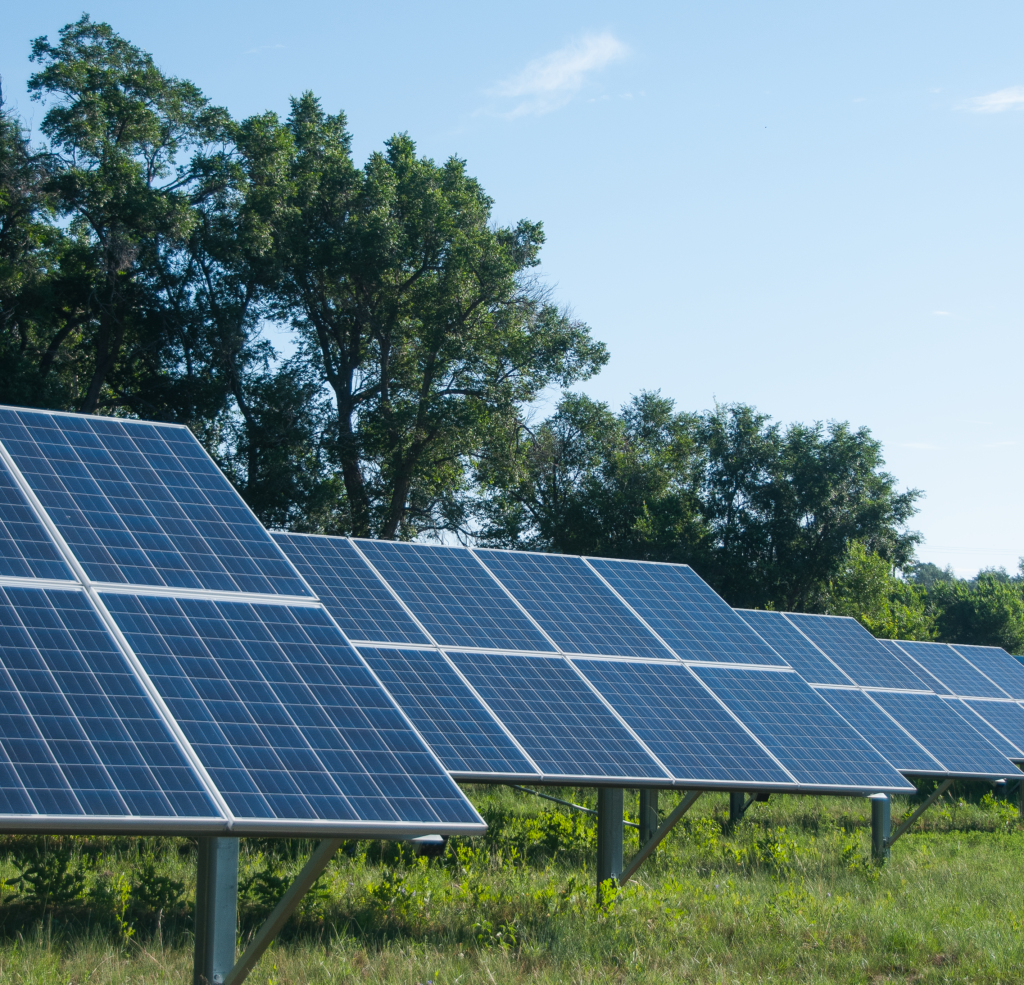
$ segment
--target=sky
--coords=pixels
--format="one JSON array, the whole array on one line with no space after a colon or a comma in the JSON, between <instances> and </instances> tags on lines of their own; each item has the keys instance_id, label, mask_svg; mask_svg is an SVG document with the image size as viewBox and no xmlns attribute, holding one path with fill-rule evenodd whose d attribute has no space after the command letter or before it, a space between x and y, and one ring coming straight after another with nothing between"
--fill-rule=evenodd
<instances>
[{"instance_id":1,"label":"sky","mask_svg":"<svg viewBox=\"0 0 1024 985\"><path fill-rule=\"evenodd\" d=\"M395 132L408 131L423 154L441 160L457 154L494 199L495 221L542 220L547 234L541 273L559 300L610 346L611 363L581 389L617 407L642 390L660 390L682 409L701 410L720 402L747 402L782 422L846 421L872 430L899 485L924 491L914 526L926 537L918 556L964 576L990 565L1014 571L1024 551L1024 454L1018 414L1024 350L1022 146L1024 135L1024 5L1007 3L669 3L535 2L358 4L310 0L150 4L38 0L6 7L0 45L4 98L33 125L43 113L25 94L30 39L56 33L85 10L152 54L163 71L190 79L238 118L270 109L285 115L290 97L312 89L328 110L347 112L357 160L363 160Z\"/></svg>"}]
</instances>

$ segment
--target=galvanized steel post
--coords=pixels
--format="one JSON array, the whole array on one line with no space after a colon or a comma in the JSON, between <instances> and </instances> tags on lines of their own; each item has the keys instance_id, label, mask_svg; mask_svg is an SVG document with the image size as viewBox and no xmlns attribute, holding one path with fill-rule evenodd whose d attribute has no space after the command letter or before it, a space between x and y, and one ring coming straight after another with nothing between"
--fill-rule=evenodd
<instances>
[{"instance_id":1,"label":"galvanized steel post","mask_svg":"<svg viewBox=\"0 0 1024 985\"><path fill-rule=\"evenodd\" d=\"M877 860L887 860L890 854L891 804L889 796L883 793L876 793L869 797L871 804L872 857Z\"/></svg>"},{"instance_id":2,"label":"galvanized steel post","mask_svg":"<svg viewBox=\"0 0 1024 985\"><path fill-rule=\"evenodd\" d=\"M654 788L641 788L639 795L639 847L642 848L653 836L658 829L660 823L658 809L658 790Z\"/></svg>"},{"instance_id":3,"label":"galvanized steel post","mask_svg":"<svg viewBox=\"0 0 1024 985\"><path fill-rule=\"evenodd\" d=\"M730 816L729 821L730 825L735 825L743 819L746 796L744 791L730 791Z\"/></svg>"},{"instance_id":4,"label":"galvanized steel post","mask_svg":"<svg viewBox=\"0 0 1024 985\"><path fill-rule=\"evenodd\" d=\"M597 891L598 903L602 902L601 884L610 879L617 880L623 869L623 788L598 788L597 857Z\"/></svg>"},{"instance_id":5,"label":"galvanized steel post","mask_svg":"<svg viewBox=\"0 0 1024 985\"><path fill-rule=\"evenodd\" d=\"M235 963L237 924L237 902L239 839L227 837L199 838L195 914L194 985L221 985Z\"/></svg>"}]
</instances>

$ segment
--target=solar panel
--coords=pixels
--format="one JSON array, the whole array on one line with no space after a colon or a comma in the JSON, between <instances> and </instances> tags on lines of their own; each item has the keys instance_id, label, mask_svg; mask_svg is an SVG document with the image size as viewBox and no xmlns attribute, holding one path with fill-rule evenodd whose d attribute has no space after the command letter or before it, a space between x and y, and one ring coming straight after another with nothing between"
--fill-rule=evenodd
<instances>
[{"instance_id":1,"label":"solar panel","mask_svg":"<svg viewBox=\"0 0 1024 985\"><path fill-rule=\"evenodd\" d=\"M620 661L575 659L574 663L678 780L685 782L740 785L766 789L775 785L793 786L793 780L693 675L690 669L680 664L657 664Z\"/></svg>"},{"instance_id":2,"label":"solar panel","mask_svg":"<svg viewBox=\"0 0 1024 985\"><path fill-rule=\"evenodd\" d=\"M82 591L0 587L0 814L87 817L188 818L219 822L222 816L151 703Z\"/></svg>"},{"instance_id":3,"label":"solar panel","mask_svg":"<svg viewBox=\"0 0 1024 985\"><path fill-rule=\"evenodd\" d=\"M962 703L1008 741L999 745L1000 751L1013 761L1022 761L1024 750L1024 708L1015 702L966 700Z\"/></svg>"},{"instance_id":4,"label":"solar panel","mask_svg":"<svg viewBox=\"0 0 1024 985\"><path fill-rule=\"evenodd\" d=\"M953 649L976 667L1016 700L1024 700L1024 667L1017 659L998 647L952 644Z\"/></svg>"},{"instance_id":5,"label":"solar panel","mask_svg":"<svg viewBox=\"0 0 1024 985\"><path fill-rule=\"evenodd\" d=\"M854 619L847 617L786 613L786 618L814 643L858 685L913 690L931 690L926 684Z\"/></svg>"},{"instance_id":6,"label":"solar panel","mask_svg":"<svg viewBox=\"0 0 1024 985\"><path fill-rule=\"evenodd\" d=\"M904 792L911 788L897 771L794 672L746 670L704 666L693 669L801 784L820 789L832 787L853 787L865 790Z\"/></svg>"},{"instance_id":7,"label":"solar panel","mask_svg":"<svg viewBox=\"0 0 1024 985\"><path fill-rule=\"evenodd\" d=\"M449 656L547 777L564 777L578 783L589 779L669 779L668 775L655 761L562 657L532 657L515 654L488 654L449 652Z\"/></svg>"},{"instance_id":8,"label":"solar panel","mask_svg":"<svg viewBox=\"0 0 1024 985\"><path fill-rule=\"evenodd\" d=\"M906 652L935 678L934 689L940 693L978 697L991 697L1004 698L1009 696L947 644L915 641L899 641L891 645Z\"/></svg>"},{"instance_id":9,"label":"solar panel","mask_svg":"<svg viewBox=\"0 0 1024 985\"><path fill-rule=\"evenodd\" d=\"M239 818L332 821L477 823L475 812L407 724L321 608L108 594L103 600L232 811Z\"/></svg>"},{"instance_id":10,"label":"solar panel","mask_svg":"<svg viewBox=\"0 0 1024 985\"><path fill-rule=\"evenodd\" d=\"M539 624L560 649L567 653L666 658L672 655L662 644L579 557L537 553L485 550L474 552Z\"/></svg>"},{"instance_id":11,"label":"solar panel","mask_svg":"<svg viewBox=\"0 0 1024 985\"><path fill-rule=\"evenodd\" d=\"M360 652L448 771L480 778L495 774L525 777L537 775L537 769L521 752L443 656L436 651L361 647Z\"/></svg>"},{"instance_id":12,"label":"solar panel","mask_svg":"<svg viewBox=\"0 0 1024 985\"><path fill-rule=\"evenodd\" d=\"M595 558L586 561L644 620L682 659L782 666L784 662L720 597L687 566Z\"/></svg>"},{"instance_id":13,"label":"solar panel","mask_svg":"<svg viewBox=\"0 0 1024 985\"><path fill-rule=\"evenodd\" d=\"M310 596L310 592L244 502L186 428L83 415L0 409L0 440L91 580L99 582L240 592Z\"/></svg>"},{"instance_id":14,"label":"solar panel","mask_svg":"<svg viewBox=\"0 0 1024 985\"><path fill-rule=\"evenodd\" d=\"M0 463L0 575L27 578L74 580L74 575L4 466Z\"/></svg>"},{"instance_id":15,"label":"solar panel","mask_svg":"<svg viewBox=\"0 0 1024 985\"><path fill-rule=\"evenodd\" d=\"M348 540L337 537L276 533L272 536L330 612L340 627L353 641L428 644L429 640Z\"/></svg>"},{"instance_id":16,"label":"solar panel","mask_svg":"<svg viewBox=\"0 0 1024 985\"><path fill-rule=\"evenodd\" d=\"M852 681L779 612L763 610L736 610L741 618L756 632L792 667L806 680L813 684L850 685Z\"/></svg>"},{"instance_id":17,"label":"solar panel","mask_svg":"<svg viewBox=\"0 0 1024 985\"><path fill-rule=\"evenodd\" d=\"M417 544L361 540L354 543L397 593L436 642L444 646L456 646L553 652L554 648L475 557L466 549Z\"/></svg>"}]
</instances>

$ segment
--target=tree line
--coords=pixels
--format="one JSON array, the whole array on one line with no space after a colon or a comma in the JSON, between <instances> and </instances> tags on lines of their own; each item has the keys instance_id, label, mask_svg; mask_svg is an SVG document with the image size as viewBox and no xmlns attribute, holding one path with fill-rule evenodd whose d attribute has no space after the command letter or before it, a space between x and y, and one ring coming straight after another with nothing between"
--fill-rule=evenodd
<instances>
[{"instance_id":1,"label":"tree line","mask_svg":"<svg viewBox=\"0 0 1024 985\"><path fill-rule=\"evenodd\" d=\"M37 144L0 98L0 402L181 423L191 428L265 525L275 528L392 539L439 536L494 546L689 563L733 605L855 614L876 633L933 638L951 635L947 611L989 589L989 574L972 583L915 581L917 490L900 491L871 432L840 423L783 426L742 403L691 414L656 392L642 392L619 410L571 390L606 365L608 350L568 308L557 305L538 274L544 225L525 219L505 227L492 221L492 200L458 156L439 163L420 155L409 134L396 134L358 166L344 112L329 113L312 92L292 98L286 118L270 111L239 120L110 28L87 16L31 43L29 93L45 106ZM537 422L532 414L540 396L561 393L552 415ZM284 354L270 342L275 333L288 339ZM1018 591L1017 582L994 580L1000 591Z\"/></svg>"}]
</instances>

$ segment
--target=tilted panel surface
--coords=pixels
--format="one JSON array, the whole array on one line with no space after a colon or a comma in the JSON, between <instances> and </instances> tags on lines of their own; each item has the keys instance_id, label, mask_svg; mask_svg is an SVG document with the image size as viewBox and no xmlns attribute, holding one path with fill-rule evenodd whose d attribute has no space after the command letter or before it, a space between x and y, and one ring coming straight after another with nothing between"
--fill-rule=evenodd
<instances>
[{"instance_id":1,"label":"tilted panel surface","mask_svg":"<svg viewBox=\"0 0 1024 985\"><path fill-rule=\"evenodd\" d=\"M888 715L862 691L842 688L824 688L815 690L826 701L861 735L895 767L902 772L923 775L943 775L946 771L943 765L916 742Z\"/></svg>"},{"instance_id":2,"label":"tilted panel surface","mask_svg":"<svg viewBox=\"0 0 1024 985\"><path fill-rule=\"evenodd\" d=\"M933 687L937 692L964 696L1004 698L1010 696L947 644L915 641L899 641L890 644L905 651L922 665L941 685Z\"/></svg>"},{"instance_id":3,"label":"tilted panel surface","mask_svg":"<svg viewBox=\"0 0 1024 985\"><path fill-rule=\"evenodd\" d=\"M530 657L510 654L495 655L452 652L448 654L469 681L545 774L578 778L602 777L665 778L665 773L572 669L563 658Z\"/></svg>"},{"instance_id":4,"label":"tilted panel surface","mask_svg":"<svg viewBox=\"0 0 1024 985\"><path fill-rule=\"evenodd\" d=\"M955 695L954 691L947 686L925 667L920 666L920 661L915 662L899 646L907 641L896 641L884 639L877 640L889 653L912 669L916 676L920 678L927 688L941 695Z\"/></svg>"},{"instance_id":5,"label":"tilted panel surface","mask_svg":"<svg viewBox=\"0 0 1024 985\"><path fill-rule=\"evenodd\" d=\"M683 660L711 661L783 666L784 662L689 566L594 558L587 561Z\"/></svg>"},{"instance_id":6,"label":"tilted panel surface","mask_svg":"<svg viewBox=\"0 0 1024 985\"><path fill-rule=\"evenodd\" d=\"M678 780L726 782L756 786L762 784L793 784L793 780L682 664L675 665L574 659L575 664Z\"/></svg>"},{"instance_id":7,"label":"tilted panel surface","mask_svg":"<svg viewBox=\"0 0 1024 985\"><path fill-rule=\"evenodd\" d=\"M350 639L373 642L429 644L427 638L348 540L338 537L273 533L274 538Z\"/></svg>"},{"instance_id":8,"label":"tilted panel surface","mask_svg":"<svg viewBox=\"0 0 1024 985\"><path fill-rule=\"evenodd\" d=\"M187 429L84 415L66 415L0 409L0 439L91 580L101 582L302 596L310 594L296 572L224 476Z\"/></svg>"},{"instance_id":9,"label":"tilted panel surface","mask_svg":"<svg viewBox=\"0 0 1024 985\"><path fill-rule=\"evenodd\" d=\"M111 594L104 601L234 814L246 818L341 821L476 823L475 813L321 609Z\"/></svg>"},{"instance_id":10,"label":"tilted panel surface","mask_svg":"<svg viewBox=\"0 0 1024 985\"><path fill-rule=\"evenodd\" d=\"M474 552L499 579L562 650L568 653L664 658L671 658L672 654L602 582L580 558L538 553L484 550Z\"/></svg>"},{"instance_id":11,"label":"tilted panel surface","mask_svg":"<svg viewBox=\"0 0 1024 985\"><path fill-rule=\"evenodd\" d=\"M871 697L936 757L943 763L948 772L961 775L1002 777L1016 769L980 731L958 714L951 704L935 695L872 691Z\"/></svg>"},{"instance_id":12,"label":"tilted panel surface","mask_svg":"<svg viewBox=\"0 0 1024 985\"><path fill-rule=\"evenodd\" d=\"M1024 708L1015 702L983 701L965 700L964 704L1007 739L1014 746L1013 750L1000 745L1001 752L1013 761L1020 761L1024 748Z\"/></svg>"},{"instance_id":13,"label":"tilted panel surface","mask_svg":"<svg viewBox=\"0 0 1024 985\"><path fill-rule=\"evenodd\" d=\"M29 814L111 817L217 818L221 816L82 591L0 587L0 814Z\"/></svg>"},{"instance_id":14,"label":"tilted panel surface","mask_svg":"<svg viewBox=\"0 0 1024 985\"><path fill-rule=\"evenodd\" d=\"M779 612L764 610L735 610L744 621L760 636L793 668L812 684L850 685L853 681L837 667Z\"/></svg>"},{"instance_id":15,"label":"tilted panel surface","mask_svg":"<svg viewBox=\"0 0 1024 985\"><path fill-rule=\"evenodd\" d=\"M699 667L694 670L796 778L799 783L815 787L838 786L863 790L904 790L908 788L906 780L805 682L796 673L709 667Z\"/></svg>"},{"instance_id":16,"label":"tilted panel surface","mask_svg":"<svg viewBox=\"0 0 1024 985\"><path fill-rule=\"evenodd\" d=\"M74 580L73 573L5 467L0 463L0 575L31 578Z\"/></svg>"},{"instance_id":17,"label":"tilted panel surface","mask_svg":"<svg viewBox=\"0 0 1024 985\"><path fill-rule=\"evenodd\" d=\"M959 644L951 644L954 649L973 664L983 673L990 678L1013 698L1017 700L1024 700L1024 665L1002 648L996 647Z\"/></svg>"},{"instance_id":18,"label":"tilted panel surface","mask_svg":"<svg viewBox=\"0 0 1024 985\"><path fill-rule=\"evenodd\" d=\"M785 617L818 646L858 685L869 687L883 687L913 690L931 690L930 686L914 673L894 654L887 650L857 621L849 617L786 613Z\"/></svg>"},{"instance_id":19,"label":"tilted panel surface","mask_svg":"<svg viewBox=\"0 0 1024 985\"><path fill-rule=\"evenodd\" d=\"M441 654L434 650L426 651L361 647L360 652L446 768L455 773L536 775L536 769L523 755Z\"/></svg>"},{"instance_id":20,"label":"tilted panel surface","mask_svg":"<svg viewBox=\"0 0 1024 985\"><path fill-rule=\"evenodd\" d=\"M443 645L553 652L552 646L474 556L466 549L381 541L356 541L359 548L437 642Z\"/></svg>"}]
</instances>

